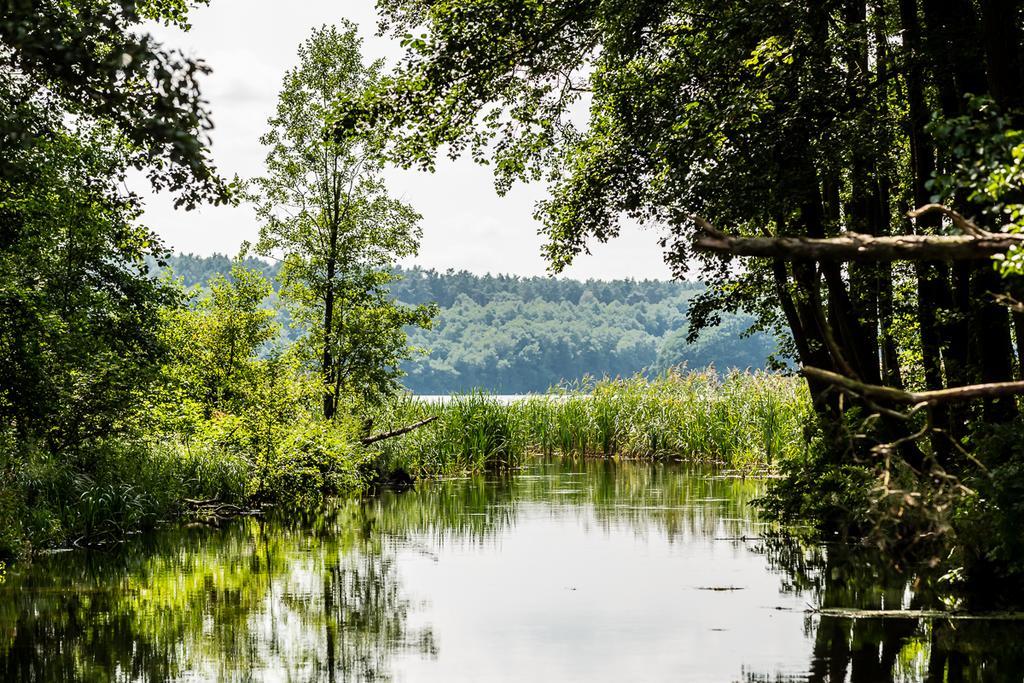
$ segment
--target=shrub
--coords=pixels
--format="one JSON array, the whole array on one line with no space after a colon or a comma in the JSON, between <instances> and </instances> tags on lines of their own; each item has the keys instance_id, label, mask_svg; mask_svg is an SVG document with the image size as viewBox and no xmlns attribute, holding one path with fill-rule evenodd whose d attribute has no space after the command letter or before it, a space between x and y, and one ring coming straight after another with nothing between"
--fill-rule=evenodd
<instances>
[{"instance_id":1,"label":"shrub","mask_svg":"<svg viewBox=\"0 0 1024 683\"><path fill-rule=\"evenodd\" d=\"M344 420L334 421L312 420L296 426L285 434L276 449L276 454L267 466L268 470L263 481L263 493L278 500L291 500L352 491L358 489L361 482L359 473L360 453L355 446L356 441L352 423Z\"/></svg>"}]
</instances>

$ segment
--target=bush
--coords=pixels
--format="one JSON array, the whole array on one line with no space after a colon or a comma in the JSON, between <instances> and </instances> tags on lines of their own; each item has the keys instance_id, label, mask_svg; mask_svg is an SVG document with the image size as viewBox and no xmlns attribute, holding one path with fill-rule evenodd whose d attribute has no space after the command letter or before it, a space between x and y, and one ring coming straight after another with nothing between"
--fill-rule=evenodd
<instances>
[{"instance_id":1,"label":"bush","mask_svg":"<svg viewBox=\"0 0 1024 683\"><path fill-rule=\"evenodd\" d=\"M1004 603L1019 599L1020 591L1024 589L1024 535L1020 532L1024 525L1024 444L1019 437L1024 426L1018 421L1010 424L991 426L976 437L976 459L988 467L988 472L979 471L964 482L976 494L962 496L953 510L951 522L958 544L967 580L973 585L981 585L991 589L998 587L1009 593L1010 600L996 600Z\"/></svg>"},{"instance_id":2,"label":"bush","mask_svg":"<svg viewBox=\"0 0 1024 683\"><path fill-rule=\"evenodd\" d=\"M867 514L872 504L870 493L875 483L875 475L868 467L849 464L835 465L818 450L812 449L806 457L786 460L779 465L779 478L769 482L765 495L755 501L768 519L787 525L810 526L828 535L838 535L844 538L861 536L868 532L871 523Z\"/></svg>"},{"instance_id":3,"label":"bush","mask_svg":"<svg viewBox=\"0 0 1024 683\"><path fill-rule=\"evenodd\" d=\"M352 422L341 420L336 422L312 420L297 426L284 435L261 481L263 494L278 500L293 500L357 490L361 484L359 472L361 454L356 448Z\"/></svg>"}]
</instances>

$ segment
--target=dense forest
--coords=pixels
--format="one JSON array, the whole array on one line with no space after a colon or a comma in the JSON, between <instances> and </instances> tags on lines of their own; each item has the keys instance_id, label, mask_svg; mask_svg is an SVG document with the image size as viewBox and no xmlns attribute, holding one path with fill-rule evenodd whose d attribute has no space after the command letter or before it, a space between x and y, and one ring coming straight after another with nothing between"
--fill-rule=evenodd
<instances>
[{"instance_id":1,"label":"dense forest","mask_svg":"<svg viewBox=\"0 0 1024 683\"><path fill-rule=\"evenodd\" d=\"M391 296L408 305L437 303L440 308L432 329L410 329L409 341L423 352L402 363L404 386L417 394L441 394L479 389L500 393L542 392L554 385L574 382L588 376L628 376L642 372L656 374L674 366L752 369L763 369L777 347L773 339L762 331L744 335L755 323L753 315L725 314L720 325L703 331L692 343L687 340L689 301L705 289L699 283L625 280L607 281L484 275L451 271L444 273L414 267L394 270L397 279L389 285ZM230 272L231 260L225 256L176 255L167 260L173 272L187 287L202 286L217 275ZM243 264L275 278L279 265L250 257ZM287 311L279 312L287 338L296 339L300 332L287 326ZM275 297L269 297L265 305L275 307Z\"/></svg>"}]
</instances>

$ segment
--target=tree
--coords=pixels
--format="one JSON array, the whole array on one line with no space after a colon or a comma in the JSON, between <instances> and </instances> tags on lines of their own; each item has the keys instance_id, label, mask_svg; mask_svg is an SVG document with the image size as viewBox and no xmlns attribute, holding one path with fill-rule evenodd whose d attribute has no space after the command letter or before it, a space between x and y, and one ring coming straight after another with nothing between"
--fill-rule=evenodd
<instances>
[{"instance_id":1,"label":"tree","mask_svg":"<svg viewBox=\"0 0 1024 683\"><path fill-rule=\"evenodd\" d=\"M282 257L282 297L288 302L294 320L309 332L306 341L315 352L324 383L323 414L332 419L343 391L352 390L367 400L394 389L400 361L408 355L403 328L409 325L428 326L432 310L429 306L403 307L386 297L391 266L397 259L417 253L420 216L407 204L388 196L381 175L384 162L379 150L384 129L368 130L357 136L335 138L330 123L338 98L359 96L379 80L380 64L363 65L356 26L346 21L341 29L324 27L316 31L299 49L299 66L286 74L275 115L269 120L270 130L260 141L268 147L267 175L254 179L250 196L262 224L258 249L262 254Z\"/></svg>"},{"instance_id":2,"label":"tree","mask_svg":"<svg viewBox=\"0 0 1024 683\"><path fill-rule=\"evenodd\" d=\"M83 505L88 505L97 481L107 476L110 488L133 489L117 474L124 471L143 478L145 450L138 446L140 413L158 384L168 351L159 333L161 309L181 305L176 291L153 275L149 264L166 256L162 244L140 220L141 199L125 187L128 168L144 171L155 189L173 192L179 205L229 201L229 186L213 170L207 148L210 118L197 86L205 66L163 49L141 30L145 19L184 23L189 3L182 0L39 0L6 0L0 4L0 244L0 443L1 555L22 553L26 543L66 542Z\"/></svg>"},{"instance_id":3,"label":"tree","mask_svg":"<svg viewBox=\"0 0 1024 683\"><path fill-rule=\"evenodd\" d=\"M180 0L144 2L91 1L87 3L7 1L0 18L0 203L0 430L17 432L20 451L43 439L52 451L73 449L89 439L126 427L125 412L157 377L164 350L156 333L160 307L174 304L175 294L150 274L146 259L163 258L162 244L139 222L140 199L123 188L128 167L147 170L154 187L177 192L179 204L228 200L228 188L209 163L205 134L211 123L197 86L197 77L206 71L202 64L165 51L137 29L145 18L184 23L188 6Z\"/></svg>"},{"instance_id":4,"label":"tree","mask_svg":"<svg viewBox=\"0 0 1024 683\"><path fill-rule=\"evenodd\" d=\"M258 270L244 267L237 259L232 263L229 276L217 273L208 281L208 292L189 308L167 308L164 313L163 335L174 356L168 372L170 381L183 392L182 398L199 405L206 418L215 410L228 411L235 410L251 396L259 368L259 353L278 334L274 311L261 306L272 292L271 284Z\"/></svg>"},{"instance_id":5,"label":"tree","mask_svg":"<svg viewBox=\"0 0 1024 683\"><path fill-rule=\"evenodd\" d=\"M198 87L198 77L210 71L203 63L165 50L137 29L146 18L187 26L187 10L191 3L184 0L92 0L86 2L4 0L0 23L0 68L4 73L4 96L15 108L30 102L45 101L45 106L75 117L105 121L131 142L130 164L146 171L155 188L178 192L178 204L191 208L204 201L223 202L229 200L229 189L210 163L206 133L213 126ZM0 169L4 169L22 145L31 146L34 138L50 128L51 122L30 116L23 106L19 114L0 120L0 130L6 142L0 156Z\"/></svg>"},{"instance_id":6,"label":"tree","mask_svg":"<svg viewBox=\"0 0 1024 683\"><path fill-rule=\"evenodd\" d=\"M778 310L786 318L802 363L836 369L846 365L866 380L895 379L889 265L840 267L837 262L782 249L736 278L725 261L693 252L693 242L707 231L689 216L698 214L742 233L819 239L856 231L883 241L888 233L915 229L897 210L901 202L925 205L937 147L921 148L930 106L943 117L966 113L966 93L989 93L986 69L1004 94L1003 108L1012 105L1014 69L1004 69L994 53L1016 60L996 26L1016 26L1018 16L992 2L979 10L943 10L889 2L759 3L740 12L733 4L668 0L655 3L534 3L514 1L444 4L414 0L384 2L385 27L404 37L407 53L402 70L367 107L348 109L342 128L382 119L405 127L393 153L402 160L429 166L439 144L493 155L501 189L514 179L547 175L553 196L538 208L550 240L546 253L557 270L585 248L587 239L614 237L621 215L672 226L667 257L681 271L698 257L716 288L707 296L719 305ZM971 294L984 286L997 289L990 267L962 264L955 267L923 265L917 279L924 294L919 320L927 382L1006 379L1012 372L1005 310ZM581 132L572 123L572 106L584 91L592 95L590 126ZM979 62L951 56L942 39L961 18L969 28L954 40ZM936 341L935 307L950 304L949 318L947 341ZM935 103L919 101L928 85L921 77L943 86ZM959 341L968 318L989 324ZM919 43L921 16L929 21L933 43ZM901 51L894 51L889 38L901 31L909 37ZM930 216L915 226L924 235L940 227ZM962 72L955 83L946 78L951 60ZM917 161L928 162L916 176L906 174ZM971 344L1000 352L969 354ZM422 23L430 32L416 37L410 31ZM914 149L914 159L898 155L905 145ZM827 323L837 343L829 344Z\"/></svg>"},{"instance_id":7,"label":"tree","mask_svg":"<svg viewBox=\"0 0 1024 683\"><path fill-rule=\"evenodd\" d=\"M680 274L696 265L711 287L690 309L697 327L715 321L721 310L747 309L764 325L785 324L800 364L833 374L807 373L822 426L840 439L821 452L827 467L873 461L880 452L899 456L902 484L938 495L960 476L993 494L989 475L963 454L1016 422L1020 411L1013 395L968 393L978 400L931 406L910 415L857 394L845 397L827 377L842 376L864 385L933 391L971 385L1002 385L1021 374L1024 318L1006 309L1019 284L1002 278L984 256L1016 245L1017 237L1000 234L1018 204L1019 186L1001 190L1023 122L1024 50L1020 2L932 3L913 0L834 0L823 2L668 0L611 3L581 2L384 0L382 28L402 39L407 51L399 72L369 97L340 108L340 132L386 123L402 133L390 148L396 161L430 167L440 146L493 161L499 190L517 179L547 179L551 196L537 208L549 241L545 251L555 271L584 251L588 241L614 238L623 216L668 227L666 258ZM873 414L874 439L849 440L843 425L856 415ZM883 499L899 501L904 492L885 471L879 479ZM991 463L1009 463L1020 457L1003 439ZM583 130L574 124L582 95L589 97L589 121ZM906 212L935 202L944 208L909 219ZM961 237L958 216L967 217L980 232ZM977 503L998 519L1011 505ZM735 263L738 252L761 256ZM885 244L914 245L885 253ZM833 251L845 242L854 245L844 254ZM942 500L930 510L955 509Z\"/></svg>"},{"instance_id":8,"label":"tree","mask_svg":"<svg viewBox=\"0 0 1024 683\"><path fill-rule=\"evenodd\" d=\"M21 448L42 439L54 450L70 449L125 424L123 415L154 380L164 349L156 334L159 309L176 303L175 292L150 276L143 257L159 246L149 231L137 224L138 208L132 198L123 196L117 186L124 173L124 152L115 137L100 130L56 131L22 151L19 161L24 173L20 182L0 179L0 214L3 224L0 258L0 426L17 430Z\"/></svg>"}]
</instances>

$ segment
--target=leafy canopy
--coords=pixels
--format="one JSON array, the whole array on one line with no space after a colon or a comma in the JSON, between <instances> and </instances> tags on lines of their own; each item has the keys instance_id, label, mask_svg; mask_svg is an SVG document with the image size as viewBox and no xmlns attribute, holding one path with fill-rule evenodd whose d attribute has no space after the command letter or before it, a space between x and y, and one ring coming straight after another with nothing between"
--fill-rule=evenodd
<instances>
[{"instance_id":1,"label":"leafy canopy","mask_svg":"<svg viewBox=\"0 0 1024 683\"><path fill-rule=\"evenodd\" d=\"M186 25L189 3L184 0L86 0L71 2L64 0L4 0L0 23L0 89L19 114L0 120L0 133L6 141L0 156L0 169L5 170L10 159L36 136L47 133L69 118L101 122L117 131L130 145L129 164L146 172L154 188L175 191L177 205L192 208L202 201L223 202L229 200L229 186L217 175L209 157L207 135L212 126L209 111L199 92L199 78L210 71L203 63L164 49L139 29L145 18ZM27 116L29 102L55 115L48 117Z\"/></svg>"},{"instance_id":2,"label":"leafy canopy","mask_svg":"<svg viewBox=\"0 0 1024 683\"><path fill-rule=\"evenodd\" d=\"M370 401L395 390L399 362L409 355L404 330L407 325L429 325L431 307L401 307L387 295L392 265L400 258L416 254L421 233L418 214L406 203L389 196L382 177L384 159L382 152L383 128L365 130L356 136L333 136L332 119L339 98L359 98L379 80L381 63L363 65L356 26L346 21L340 27L319 28L299 49L299 65L286 74L275 115L269 120L270 130L260 141L268 148L265 176L253 179L248 196L262 224L257 251L281 260L281 294L296 324L308 332L304 342L309 358L319 363L325 386L324 416L332 417L343 393L352 392Z\"/></svg>"}]
</instances>

